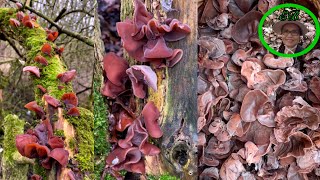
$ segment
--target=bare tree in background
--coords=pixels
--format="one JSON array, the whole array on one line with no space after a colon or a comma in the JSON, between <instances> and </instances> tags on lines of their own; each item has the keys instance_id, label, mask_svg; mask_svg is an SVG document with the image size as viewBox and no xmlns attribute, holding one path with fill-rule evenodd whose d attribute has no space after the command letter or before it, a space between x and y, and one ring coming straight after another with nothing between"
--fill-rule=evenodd
<instances>
[{"instance_id":1,"label":"bare tree in background","mask_svg":"<svg viewBox=\"0 0 320 180\"><path fill-rule=\"evenodd\" d=\"M94 35L94 1L86 0L32 0L28 2L31 9L44 15L44 17L39 17L39 22L42 27L46 27L50 29L59 31L59 36L55 43L60 46L64 46L64 50L62 57L69 69L76 69L77 73L76 79L73 82L73 87L79 99L80 106L92 109L91 104L89 101L89 97L92 92L93 60L93 44L89 44L71 36L74 35L79 35L79 37L86 37L92 43L91 39ZM25 54L24 50L8 37L10 39L2 38L1 39L6 41L0 41L0 78L1 82L0 89L0 103L2 99L1 107L5 110L10 110L27 118L26 110L23 106L33 98L32 91L30 87L30 81L27 81L28 78L22 76L22 64L25 59ZM0 3L1 7L15 7L14 1L6 1Z\"/></svg>"}]
</instances>

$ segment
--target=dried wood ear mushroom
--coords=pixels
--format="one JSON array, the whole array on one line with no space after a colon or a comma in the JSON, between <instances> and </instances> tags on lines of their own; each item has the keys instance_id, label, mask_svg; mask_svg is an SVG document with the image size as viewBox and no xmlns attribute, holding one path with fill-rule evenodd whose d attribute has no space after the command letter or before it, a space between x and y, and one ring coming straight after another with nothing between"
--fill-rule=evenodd
<instances>
[{"instance_id":1,"label":"dried wood ear mushroom","mask_svg":"<svg viewBox=\"0 0 320 180\"><path fill-rule=\"evenodd\" d=\"M289 58L277 57L267 52L258 39L258 25L263 14L271 8L278 5L281 1L271 0L232 0L228 1L220 0L199 1L198 8L199 12L198 41L199 48L198 61L198 128L199 142L198 146L199 172L199 179L211 178L228 180L239 179L289 179L294 177L298 179L312 179L318 175L317 168L320 164L318 156L320 152L318 148L320 104L319 94L320 78L319 49L315 49L303 57L295 58Z\"/></svg>"}]
</instances>

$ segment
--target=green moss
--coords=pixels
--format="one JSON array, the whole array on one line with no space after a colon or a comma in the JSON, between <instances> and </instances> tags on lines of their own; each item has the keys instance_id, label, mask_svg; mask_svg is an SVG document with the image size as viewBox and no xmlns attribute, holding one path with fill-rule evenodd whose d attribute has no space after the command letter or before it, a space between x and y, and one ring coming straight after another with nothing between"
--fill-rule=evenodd
<instances>
[{"instance_id":1,"label":"green moss","mask_svg":"<svg viewBox=\"0 0 320 180\"><path fill-rule=\"evenodd\" d=\"M108 137L107 133L108 129L107 112L107 108L103 97L99 91L101 85L99 81L94 81L94 90L93 94L94 102L94 134L95 142L94 146L95 158L95 165L94 169L95 173L95 179L100 179L100 177L104 168L105 164L105 158L106 154L110 151L110 145L107 141Z\"/></svg>"},{"instance_id":2,"label":"green moss","mask_svg":"<svg viewBox=\"0 0 320 180\"><path fill-rule=\"evenodd\" d=\"M168 174L162 174L164 175L158 176L148 175L148 180L178 180L180 179L174 176L172 176Z\"/></svg>"},{"instance_id":3,"label":"green moss","mask_svg":"<svg viewBox=\"0 0 320 180\"><path fill-rule=\"evenodd\" d=\"M75 139L70 139L70 141L68 143L70 148L73 149L76 147L76 143Z\"/></svg>"},{"instance_id":4,"label":"green moss","mask_svg":"<svg viewBox=\"0 0 320 180\"><path fill-rule=\"evenodd\" d=\"M93 172L94 166L94 137L92 131L93 133L93 116L92 112L86 109L79 107L80 115L79 117L74 117L68 116L67 120L74 126L76 133L76 143L78 148L78 152L75 156L76 160L79 162L79 166L82 171L86 171Z\"/></svg>"},{"instance_id":5,"label":"green moss","mask_svg":"<svg viewBox=\"0 0 320 180\"><path fill-rule=\"evenodd\" d=\"M16 147L15 139L16 135L21 134L23 134L24 125L24 121L20 120L17 115L7 115L4 120L3 124L4 128L4 133L3 148L4 150L2 160L3 166L2 164L3 172L3 179L9 180L20 179L27 179L28 166L27 162L28 162L27 158L21 156L17 150Z\"/></svg>"},{"instance_id":6,"label":"green moss","mask_svg":"<svg viewBox=\"0 0 320 180\"><path fill-rule=\"evenodd\" d=\"M43 179L43 180L47 180L48 178L48 171L40 165L40 164L38 161L34 164L33 169L33 173L36 174L40 175Z\"/></svg>"},{"instance_id":7,"label":"green moss","mask_svg":"<svg viewBox=\"0 0 320 180\"><path fill-rule=\"evenodd\" d=\"M65 135L63 130L55 130L54 135L64 138L65 138Z\"/></svg>"}]
</instances>

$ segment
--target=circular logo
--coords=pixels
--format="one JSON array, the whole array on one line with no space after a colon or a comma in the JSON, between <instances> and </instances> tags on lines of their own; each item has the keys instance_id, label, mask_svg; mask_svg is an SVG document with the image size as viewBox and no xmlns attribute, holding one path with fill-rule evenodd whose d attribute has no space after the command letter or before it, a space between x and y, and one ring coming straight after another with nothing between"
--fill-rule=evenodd
<instances>
[{"instance_id":1,"label":"circular logo","mask_svg":"<svg viewBox=\"0 0 320 180\"><path fill-rule=\"evenodd\" d=\"M312 48L316 45L319 38L320 32L320 26L318 21L315 15L308 9L303 6L295 4L289 3L285 4L282 4L274 7L267 11L264 15L260 21L258 31L259 38L265 48L270 52L278 56L287 57L297 57L305 54L312 50ZM269 15L273 14L276 11L285 8L293 8L297 10L297 11L293 11L289 12L289 14L286 10L277 18L282 21L286 20L293 21L298 20L297 12L300 10L304 11L304 12L310 16L314 23L315 27L315 32L314 39L312 39L310 44L303 50L297 53L292 54L288 54L282 53L277 51L269 45L266 41L264 37L263 27L265 22ZM285 32L288 33L293 34L293 32Z\"/></svg>"}]
</instances>

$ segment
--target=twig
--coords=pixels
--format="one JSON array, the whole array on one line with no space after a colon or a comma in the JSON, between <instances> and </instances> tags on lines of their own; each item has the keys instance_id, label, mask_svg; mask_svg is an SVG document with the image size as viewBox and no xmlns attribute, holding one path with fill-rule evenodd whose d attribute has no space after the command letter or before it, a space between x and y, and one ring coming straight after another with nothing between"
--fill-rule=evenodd
<instances>
[{"instance_id":1,"label":"twig","mask_svg":"<svg viewBox=\"0 0 320 180\"><path fill-rule=\"evenodd\" d=\"M91 17L95 17L93 15L86 11L82 9L75 9L77 10L73 10L68 12L64 14L63 14L61 18L62 18L72 13L81 12L86 14Z\"/></svg>"},{"instance_id":2,"label":"twig","mask_svg":"<svg viewBox=\"0 0 320 180\"><path fill-rule=\"evenodd\" d=\"M0 61L0 65L3 64L8 63L14 61L16 61L16 59L9 59L11 60ZM1 57L1 56L0 55L0 57Z\"/></svg>"},{"instance_id":3,"label":"twig","mask_svg":"<svg viewBox=\"0 0 320 180\"><path fill-rule=\"evenodd\" d=\"M47 21L55 27L57 28L60 33L64 33L71 37L75 38L83 42L92 47L94 46L94 42L89 38L81 35L77 33L75 33L66 29L64 29L61 27L51 19L45 15L39 12L28 6L25 6L25 9L29 10L29 11L34 13L40 17L41 17ZM9 0L12 2L16 3L19 1L15 0Z\"/></svg>"},{"instance_id":4,"label":"twig","mask_svg":"<svg viewBox=\"0 0 320 180\"><path fill-rule=\"evenodd\" d=\"M91 87L88 87L78 92L76 92L76 95L78 95L92 89Z\"/></svg>"},{"instance_id":5,"label":"twig","mask_svg":"<svg viewBox=\"0 0 320 180\"><path fill-rule=\"evenodd\" d=\"M14 40L12 40L4 33L2 33L5 40L8 41L8 42L10 45L15 51L19 56L20 57L25 61L26 61L26 59L20 52L13 41Z\"/></svg>"},{"instance_id":6,"label":"twig","mask_svg":"<svg viewBox=\"0 0 320 180\"><path fill-rule=\"evenodd\" d=\"M54 22L57 22L62 18L63 14L68 10L65 8L63 8L55 19ZM50 23L49 29L51 29L53 25L51 24Z\"/></svg>"}]
</instances>

